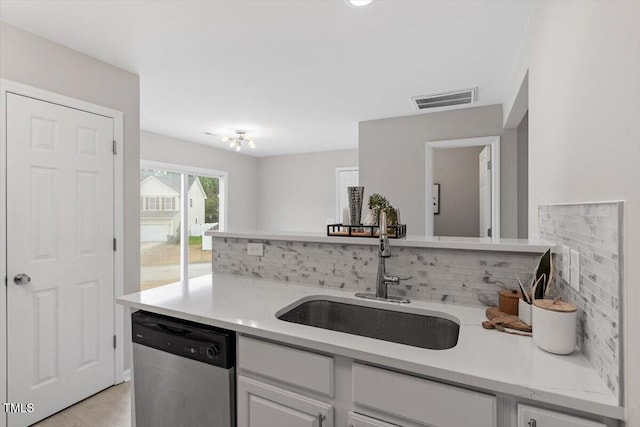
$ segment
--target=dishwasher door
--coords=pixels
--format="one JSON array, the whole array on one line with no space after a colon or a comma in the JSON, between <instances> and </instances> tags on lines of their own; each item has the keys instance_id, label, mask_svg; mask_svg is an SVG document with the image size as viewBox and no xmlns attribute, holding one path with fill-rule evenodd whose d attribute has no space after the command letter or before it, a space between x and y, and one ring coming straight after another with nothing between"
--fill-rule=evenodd
<instances>
[{"instance_id":1,"label":"dishwasher door","mask_svg":"<svg viewBox=\"0 0 640 427\"><path fill-rule=\"evenodd\" d=\"M136 427L234 427L234 407L235 393L234 386L235 368L227 369L210 365L162 351L139 344L133 343Z\"/></svg>"},{"instance_id":2,"label":"dishwasher door","mask_svg":"<svg viewBox=\"0 0 640 427\"><path fill-rule=\"evenodd\" d=\"M133 381L136 427L235 427L235 333L205 325L146 312L139 311L132 314Z\"/></svg>"}]
</instances>

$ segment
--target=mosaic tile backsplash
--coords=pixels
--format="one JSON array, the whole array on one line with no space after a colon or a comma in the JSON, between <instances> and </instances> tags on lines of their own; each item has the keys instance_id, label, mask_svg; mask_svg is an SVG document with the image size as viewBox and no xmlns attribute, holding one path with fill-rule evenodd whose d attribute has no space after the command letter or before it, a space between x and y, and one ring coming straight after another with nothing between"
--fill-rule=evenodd
<instances>
[{"instance_id":1,"label":"mosaic tile backsplash","mask_svg":"<svg viewBox=\"0 0 640 427\"><path fill-rule=\"evenodd\" d=\"M578 344L583 352L615 395L620 397L621 356L620 339L620 298L622 262L622 216L623 206L621 202L539 206L538 211L539 235L544 240L569 247L580 252L580 292L573 289L561 276L569 277L569 272L562 272L562 253L555 256L556 277L555 291L565 300L574 302L579 308L578 319Z\"/></svg>"},{"instance_id":2,"label":"mosaic tile backsplash","mask_svg":"<svg viewBox=\"0 0 640 427\"><path fill-rule=\"evenodd\" d=\"M409 298L436 300L480 306L497 306L498 291L507 288L518 288L516 274L524 281L530 278L540 255L528 253L497 252L399 247L394 248L392 243L392 257L387 260L387 272L402 279L400 285L388 287L390 294L405 296ZM264 257L246 255L246 239L213 237L214 258L212 263L214 272L334 288L343 288L361 291L374 292L378 265L377 246L279 241L273 240L265 241Z\"/></svg>"}]
</instances>

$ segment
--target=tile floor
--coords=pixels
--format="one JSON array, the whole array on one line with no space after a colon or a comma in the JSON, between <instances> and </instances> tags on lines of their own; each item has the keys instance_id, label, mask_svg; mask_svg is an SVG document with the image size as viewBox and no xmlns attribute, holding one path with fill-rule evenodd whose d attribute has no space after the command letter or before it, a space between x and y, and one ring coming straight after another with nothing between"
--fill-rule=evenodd
<instances>
[{"instance_id":1,"label":"tile floor","mask_svg":"<svg viewBox=\"0 0 640 427\"><path fill-rule=\"evenodd\" d=\"M107 389L76 404L34 425L38 427L131 427L131 419L130 382L126 382Z\"/></svg>"}]
</instances>

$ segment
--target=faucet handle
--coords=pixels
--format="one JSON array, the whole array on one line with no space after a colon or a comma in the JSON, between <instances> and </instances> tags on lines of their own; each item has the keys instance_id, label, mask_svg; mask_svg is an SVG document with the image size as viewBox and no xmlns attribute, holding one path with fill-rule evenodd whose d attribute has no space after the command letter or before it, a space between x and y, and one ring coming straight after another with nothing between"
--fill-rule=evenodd
<instances>
[{"instance_id":1,"label":"faucet handle","mask_svg":"<svg viewBox=\"0 0 640 427\"><path fill-rule=\"evenodd\" d=\"M385 284L389 285L389 284L393 285L397 285L399 284L401 279L397 276L384 276L384 280Z\"/></svg>"}]
</instances>

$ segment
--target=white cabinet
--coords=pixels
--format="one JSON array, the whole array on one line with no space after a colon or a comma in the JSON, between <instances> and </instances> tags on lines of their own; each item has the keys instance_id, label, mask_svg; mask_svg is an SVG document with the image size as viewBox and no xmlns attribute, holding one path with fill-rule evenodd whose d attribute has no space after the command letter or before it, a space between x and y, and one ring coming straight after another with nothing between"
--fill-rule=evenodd
<instances>
[{"instance_id":1,"label":"white cabinet","mask_svg":"<svg viewBox=\"0 0 640 427\"><path fill-rule=\"evenodd\" d=\"M391 424L380 420L365 416L361 414L350 412L348 420L348 427L401 427L395 424Z\"/></svg>"},{"instance_id":2,"label":"white cabinet","mask_svg":"<svg viewBox=\"0 0 640 427\"><path fill-rule=\"evenodd\" d=\"M238 396L238 412L237 427L333 427L333 406L329 404L243 376L238 376L237 386Z\"/></svg>"},{"instance_id":3,"label":"white cabinet","mask_svg":"<svg viewBox=\"0 0 640 427\"><path fill-rule=\"evenodd\" d=\"M476 427L496 427L497 403L494 396L440 383L380 368L354 363L352 368L353 390L353 402L358 405L414 422L436 427L457 427L469 425Z\"/></svg>"},{"instance_id":4,"label":"white cabinet","mask_svg":"<svg viewBox=\"0 0 640 427\"><path fill-rule=\"evenodd\" d=\"M526 405L518 404L518 427L605 427L605 424L548 410L533 407Z\"/></svg>"},{"instance_id":5,"label":"white cabinet","mask_svg":"<svg viewBox=\"0 0 640 427\"><path fill-rule=\"evenodd\" d=\"M381 367L373 366L344 357L323 354L274 342L241 335L238 340L237 413L237 427L335 427L460 427L464 426L483 427L516 427L512 425L517 417L517 427L606 427L603 423L518 403L518 398L511 399L508 405L492 394L447 384Z\"/></svg>"}]
</instances>

